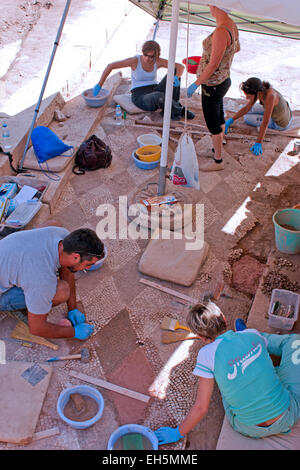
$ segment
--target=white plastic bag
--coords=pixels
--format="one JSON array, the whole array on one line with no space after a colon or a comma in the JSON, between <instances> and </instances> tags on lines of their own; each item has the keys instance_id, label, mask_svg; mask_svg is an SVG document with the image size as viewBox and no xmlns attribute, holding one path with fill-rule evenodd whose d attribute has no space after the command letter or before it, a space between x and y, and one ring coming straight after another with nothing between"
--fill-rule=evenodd
<instances>
[{"instance_id":1,"label":"white plastic bag","mask_svg":"<svg viewBox=\"0 0 300 470\"><path fill-rule=\"evenodd\" d=\"M193 141L190 135L183 133L179 139L170 176L171 181L176 185L184 185L188 187L193 187L200 190L199 174L199 170L197 157Z\"/></svg>"}]
</instances>

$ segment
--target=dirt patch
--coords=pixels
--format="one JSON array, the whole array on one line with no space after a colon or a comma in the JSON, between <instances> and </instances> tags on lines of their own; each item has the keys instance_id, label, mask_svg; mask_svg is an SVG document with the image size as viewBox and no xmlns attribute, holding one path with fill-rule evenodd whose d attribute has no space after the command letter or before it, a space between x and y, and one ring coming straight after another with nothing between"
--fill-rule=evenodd
<instances>
[{"instance_id":1,"label":"dirt patch","mask_svg":"<svg viewBox=\"0 0 300 470\"><path fill-rule=\"evenodd\" d=\"M232 268L232 286L239 291L248 294L255 295L259 284L260 279L264 269L264 265L254 258L248 255L245 255L237 261L233 263Z\"/></svg>"}]
</instances>

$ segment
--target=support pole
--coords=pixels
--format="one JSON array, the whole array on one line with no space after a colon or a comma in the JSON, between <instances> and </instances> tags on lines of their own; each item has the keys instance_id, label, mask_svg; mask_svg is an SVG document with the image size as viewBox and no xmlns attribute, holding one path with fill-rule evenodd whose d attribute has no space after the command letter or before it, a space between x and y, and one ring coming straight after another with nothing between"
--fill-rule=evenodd
<instances>
[{"instance_id":1,"label":"support pole","mask_svg":"<svg viewBox=\"0 0 300 470\"><path fill-rule=\"evenodd\" d=\"M168 146L170 126L171 108L172 102L174 73L178 30L179 6L179 0L172 0L172 15L170 35L169 49L168 66L166 88L164 111L163 124L162 144L158 190L158 195L164 195L165 191L165 178L167 167Z\"/></svg>"},{"instance_id":2,"label":"support pole","mask_svg":"<svg viewBox=\"0 0 300 470\"><path fill-rule=\"evenodd\" d=\"M22 158L20 162L19 168L22 169L27 151L28 149L31 137L39 111L42 100L49 76L54 58L61 36L65 21L68 14L69 8L70 8L71 0L67 0L60 24L54 44L54 45L48 66L40 94L31 126L28 135L23 154Z\"/></svg>"}]
</instances>

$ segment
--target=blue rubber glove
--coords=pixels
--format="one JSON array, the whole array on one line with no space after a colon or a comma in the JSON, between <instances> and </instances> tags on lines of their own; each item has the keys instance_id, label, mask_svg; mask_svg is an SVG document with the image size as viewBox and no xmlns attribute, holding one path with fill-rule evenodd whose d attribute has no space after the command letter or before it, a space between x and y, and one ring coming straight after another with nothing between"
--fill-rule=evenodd
<instances>
[{"instance_id":1,"label":"blue rubber glove","mask_svg":"<svg viewBox=\"0 0 300 470\"><path fill-rule=\"evenodd\" d=\"M97 96L99 93L101 89L101 86L98 84L96 84L93 89L93 96Z\"/></svg>"},{"instance_id":2,"label":"blue rubber glove","mask_svg":"<svg viewBox=\"0 0 300 470\"><path fill-rule=\"evenodd\" d=\"M257 156L263 153L262 146L260 143L255 143L250 149L253 153L253 154Z\"/></svg>"},{"instance_id":3,"label":"blue rubber glove","mask_svg":"<svg viewBox=\"0 0 300 470\"><path fill-rule=\"evenodd\" d=\"M195 91L196 91L199 86L199 84L198 86L195 82L193 83L188 87L187 92L187 96L190 97L192 96Z\"/></svg>"},{"instance_id":4,"label":"blue rubber glove","mask_svg":"<svg viewBox=\"0 0 300 470\"><path fill-rule=\"evenodd\" d=\"M154 432L158 440L158 444L160 445L177 442L179 440L185 436L181 435L179 431L179 427L175 428L167 427L162 427L155 431Z\"/></svg>"},{"instance_id":5,"label":"blue rubber glove","mask_svg":"<svg viewBox=\"0 0 300 470\"><path fill-rule=\"evenodd\" d=\"M226 120L225 125L225 135L226 135L231 124L233 124L234 120L233 118L228 118L230 119Z\"/></svg>"},{"instance_id":6,"label":"blue rubber glove","mask_svg":"<svg viewBox=\"0 0 300 470\"><path fill-rule=\"evenodd\" d=\"M173 86L175 87L179 87L180 85L180 81L179 77L175 75L174 77Z\"/></svg>"},{"instance_id":7,"label":"blue rubber glove","mask_svg":"<svg viewBox=\"0 0 300 470\"><path fill-rule=\"evenodd\" d=\"M85 340L92 334L94 330L94 326L86 323L81 323L79 324L74 326L75 333L74 338L81 340Z\"/></svg>"},{"instance_id":8,"label":"blue rubber glove","mask_svg":"<svg viewBox=\"0 0 300 470\"><path fill-rule=\"evenodd\" d=\"M71 322L73 326L80 324L85 322L85 316L82 312L77 309L72 309L74 310L69 311L67 315L67 317Z\"/></svg>"}]
</instances>

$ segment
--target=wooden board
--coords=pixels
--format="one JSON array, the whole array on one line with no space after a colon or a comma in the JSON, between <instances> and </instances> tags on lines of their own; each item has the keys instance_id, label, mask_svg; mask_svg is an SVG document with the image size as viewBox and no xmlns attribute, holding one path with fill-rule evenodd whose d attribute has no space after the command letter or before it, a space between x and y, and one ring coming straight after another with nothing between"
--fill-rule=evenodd
<instances>
[{"instance_id":1,"label":"wooden board","mask_svg":"<svg viewBox=\"0 0 300 470\"><path fill-rule=\"evenodd\" d=\"M54 350L60 349L59 348L59 346L53 343L52 343L46 339L38 336L32 335L29 330L29 328L23 321L19 321L10 336L13 338L32 342L41 345L48 347Z\"/></svg>"},{"instance_id":2,"label":"wooden board","mask_svg":"<svg viewBox=\"0 0 300 470\"><path fill-rule=\"evenodd\" d=\"M0 428L0 441L18 444L24 444L29 443L32 439L47 390L52 372L52 366L26 362L10 362L6 364L0 364L0 407L1 411Z\"/></svg>"},{"instance_id":3,"label":"wooden board","mask_svg":"<svg viewBox=\"0 0 300 470\"><path fill-rule=\"evenodd\" d=\"M195 304L199 302L199 300L168 288L161 285L155 282L150 281L144 278L142 278L138 281L146 285L157 289L163 292L167 293L171 295L179 298L189 303Z\"/></svg>"},{"instance_id":4,"label":"wooden board","mask_svg":"<svg viewBox=\"0 0 300 470\"><path fill-rule=\"evenodd\" d=\"M121 394L131 398L133 398L147 403L149 401L150 397L139 392L134 391L103 380L98 378L93 377L80 373L75 372L77 371L71 371L70 374L71 376L104 388Z\"/></svg>"}]
</instances>

